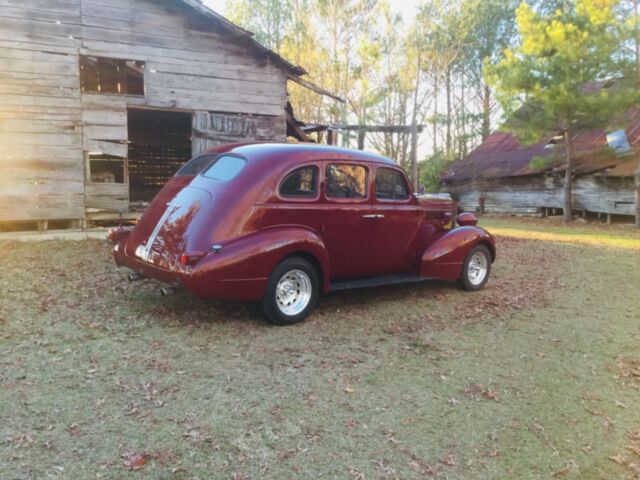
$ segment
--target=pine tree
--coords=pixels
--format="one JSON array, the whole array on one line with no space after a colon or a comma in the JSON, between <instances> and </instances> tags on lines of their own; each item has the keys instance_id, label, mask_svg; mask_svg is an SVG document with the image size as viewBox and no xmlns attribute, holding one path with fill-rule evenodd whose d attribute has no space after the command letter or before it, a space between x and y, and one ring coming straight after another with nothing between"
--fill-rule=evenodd
<instances>
[{"instance_id":1,"label":"pine tree","mask_svg":"<svg viewBox=\"0 0 640 480\"><path fill-rule=\"evenodd\" d=\"M520 42L513 48L505 51L504 58L497 64L486 68L487 80L494 86L508 118L506 127L525 142L533 143L546 134L560 131L565 139L566 169L564 187L564 217L566 222L571 222L573 172L574 168L574 135L580 129L606 126L615 116L625 111L639 101L637 81L632 69L633 65L621 51L625 42L625 28L614 16L619 3L615 0L577 0L549 13L540 13L524 2L517 10L516 18ZM611 88L605 88L613 81Z\"/></svg>"}]
</instances>

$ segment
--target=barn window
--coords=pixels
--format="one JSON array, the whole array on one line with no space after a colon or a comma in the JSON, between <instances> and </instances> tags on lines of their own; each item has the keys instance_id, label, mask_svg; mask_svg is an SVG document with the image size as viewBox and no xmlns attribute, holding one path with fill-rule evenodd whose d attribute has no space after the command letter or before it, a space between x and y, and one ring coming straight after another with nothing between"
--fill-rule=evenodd
<instances>
[{"instance_id":1,"label":"barn window","mask_svg":"<svg viewBox=\"0 0 640 480\"><path fill-rule=\"evenodd\" d=\"M126 174L126 162L124 158L104 154L95 152L88 152L88 181L92 183L127 183Z\"/></svg>"},{"instance_id":2,"label":"barn window","mask_svg":"<svg viewBox=\"0 0 640 480\"><path fill-rule=\"evenodd\" d=\"M81 87L83 92L92 93L144 96L144 80L145 62L138 61L90 56L80 56Z\"/></svg>"}]
</instances>

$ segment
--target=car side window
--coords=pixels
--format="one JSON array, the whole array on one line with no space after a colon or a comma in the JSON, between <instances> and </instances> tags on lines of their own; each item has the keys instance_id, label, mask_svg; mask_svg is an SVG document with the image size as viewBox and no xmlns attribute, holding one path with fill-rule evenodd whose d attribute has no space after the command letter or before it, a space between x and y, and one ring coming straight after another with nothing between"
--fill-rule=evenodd
<instances>
[{"instance_id":1,"label":"car side window","mask_svg":"<svg viewBox=\"0 0 640 480\"><path fill-rule=\"evenodd\" d=\"M329 164L326 171L326 196L329 198L347 198L364 199L367 195L367 170L364 166L347 164Z\"/></svg>"},{"instance_id":2,"label":"car side window","mask_svg":"<svg viewBox=\"0 0 640 480\"><path fill-rule=\"evenodd\" d=\"M403 175L396 170L388 168L378 168L376 172L375 186L376 186L376 199L401 200L405 200L409 197L407 184Z\"/></svg>"},{"instance_id":3,"label":"car side window","mask_svg":"<svg viewBox=\"0 0 640 480\"><path fill-rule=\"evenodd\" d=\"M287 197L299 197L312 198L316 196L318 190L317 186L318 182L318 166L305 166L297 169L289 173L282 181L279 187L279 195Z\"/></svg>"}]
</instances>

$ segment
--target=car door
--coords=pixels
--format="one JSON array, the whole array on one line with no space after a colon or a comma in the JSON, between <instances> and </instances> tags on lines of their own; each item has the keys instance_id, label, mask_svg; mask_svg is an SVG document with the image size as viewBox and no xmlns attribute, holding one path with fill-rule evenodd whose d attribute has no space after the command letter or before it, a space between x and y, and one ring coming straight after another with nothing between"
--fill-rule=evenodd
<instances>
[{"instance_id":1,"label":"car door","mask_svg":"<svg viewBox=\"0 0 640 480\"><path fill-rule=\"evenodd\" d=\"M370 194L371 168L367 162L335 161L323 161L324 173L323 184L324 220L320 231L329 255L331 280L354 278L369 276L372 272L369 260L370 240L375 216L372 211Z\"/></svg>"},{"instance_id":2,"label":"car door","mask_svg":"<svg viewBox=\"0 0 640 480\"><path fill-rule=\"evenodd\" d=\"M415 266L418 253L417 239L422 218L422 212L415 197L411 193L406 176L400 169L378 165L375 172L375 179L372 183L373 211L376 218L373 226L370 249L371 264L376 274L386 274L404 272L408 272Z\"/></svg>"}]
</instances>

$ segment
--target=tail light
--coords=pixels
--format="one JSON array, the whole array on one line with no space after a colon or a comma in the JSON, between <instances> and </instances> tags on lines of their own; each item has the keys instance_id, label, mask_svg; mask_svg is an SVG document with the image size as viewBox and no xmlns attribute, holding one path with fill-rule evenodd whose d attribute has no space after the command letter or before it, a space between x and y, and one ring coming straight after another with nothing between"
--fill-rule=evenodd
<instances>
[{"instance_id":1,"label":"tail light","mask_svg":"<svg viewBox=\"0 0 640 480\"><path fill-rule=\"evenodd\" d=\"M124 238L131 233L132 227L126 228L128 227L119 227L117 228L113 228L108 230L107 237L112 243L117 244Z\"/></svg>"},{"instance_id":2,"label":"tail light","mask_svg":"<svg viewBox=\"0 0 640 480\"><path fill-rule=\"evenodd\" d=\"M180 263L185 266L195 265L199 260L205 256L205 252L198 251L196 252L185 252L181 255L180 259Z\"/></svg>"}]
</instances>

